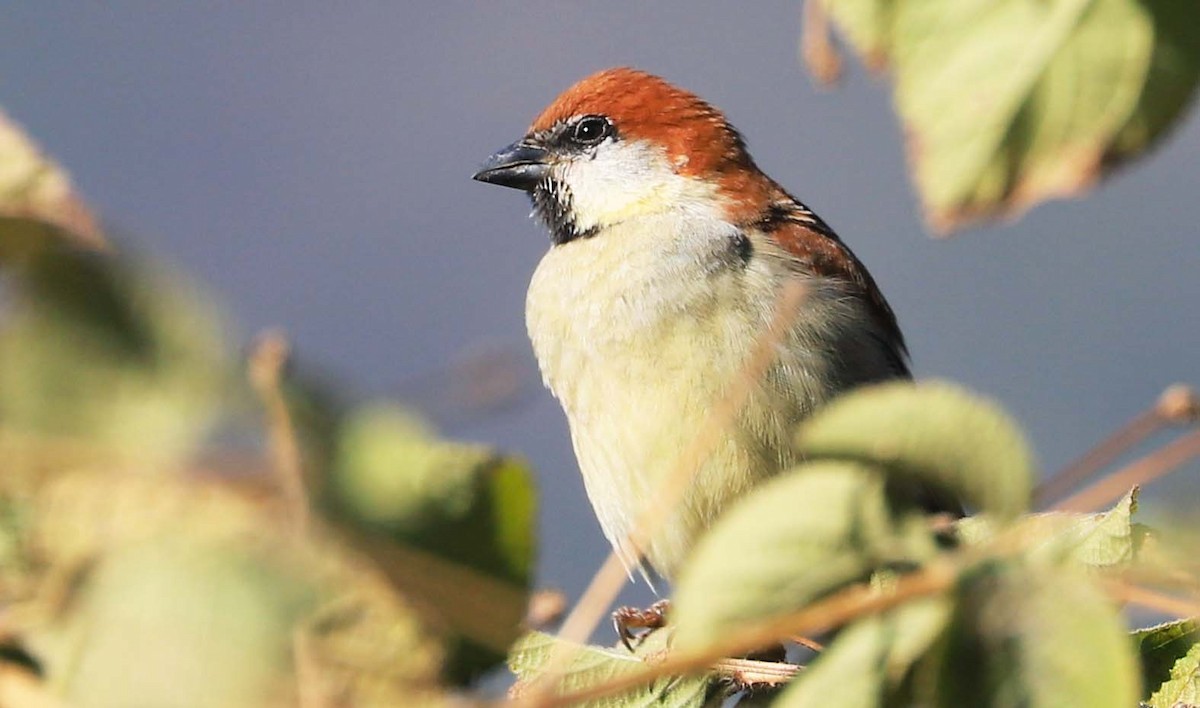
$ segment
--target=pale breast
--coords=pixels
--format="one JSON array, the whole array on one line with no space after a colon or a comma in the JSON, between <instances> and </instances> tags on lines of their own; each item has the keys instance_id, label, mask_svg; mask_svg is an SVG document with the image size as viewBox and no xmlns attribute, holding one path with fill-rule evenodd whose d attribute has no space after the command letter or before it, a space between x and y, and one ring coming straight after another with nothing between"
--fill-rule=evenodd
<instances>
[{"instance_id":1,"label":"pale breast","mask_svg":"<svg viewBox=\"0 0 1200 708\"><path fill-rule=\"evenodd\" d=\"M654 502L658 483L675 467L715 406L744 369L748 355L771 319L781 284L787 277L803 277L777 259L755 255L756 246L723 222L694 221L685 229L671 228L672 221L644 219L637 224L611 228L591 238L558 245L545 256L532 279L527 302L527 326L544 379L565 410L587 492L608 539L629 557L633 554L619 544L641 509ZM669 575L696 537L729 500L795 460L789 442L793 425L830 392L830 324L846 303L812 280L807 298L768 375L753 385L751 399L696 476L683 503L646 555L662 574Z\"/></svg>"}]
</instances>

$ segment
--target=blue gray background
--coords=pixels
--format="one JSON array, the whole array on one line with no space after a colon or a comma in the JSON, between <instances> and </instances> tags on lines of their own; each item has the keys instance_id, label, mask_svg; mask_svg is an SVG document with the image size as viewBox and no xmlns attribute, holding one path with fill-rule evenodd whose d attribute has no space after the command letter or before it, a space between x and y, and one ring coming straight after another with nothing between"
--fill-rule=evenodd
<instances>
[{"instance_id":1,"label":"blue gray background","mask_svg":"<svg viewBox=\"0 0 1200 708\"><path fill-rule=\"evenodd\" d=\"M1027 427L1045 469L1055 470L1148 404L1172 381L1200 382L1200 237L1200 119L1194 113L1156 153L1120 173L1085 200L1042 206L1013 224L974 230L942 242L927 237L917 212L886 84L856 69L836 92L814 89L796 59L801 9L797 0L713 3L666 0L655 2L430 2L86 3L39 0L9 4L0 23L0 103L72 171L83 192L135 245L177 264L203 282L234 314L241 340L264 326L286 327L302 357L352 385L357 396L405 395L435 415L451 435L492 443L530 458L542 484L542 581L577 594L606 551L579 482L562 414L538 382L523 332L523 291L547 242L519 193L473 183L468 177L483 157L521 134L532 117L564 87L596 69L626 63L661 74L720 105L746 136L760 164L832 224L868 264L898 312L920 376L952 378L1000 400ZM507 408L491 414L453 403L455 382L481 354L494 370L515 371L520 392ZM1155 488L1158 498L1194 505L1196 466Z\"/></svg>"}]
</instances>

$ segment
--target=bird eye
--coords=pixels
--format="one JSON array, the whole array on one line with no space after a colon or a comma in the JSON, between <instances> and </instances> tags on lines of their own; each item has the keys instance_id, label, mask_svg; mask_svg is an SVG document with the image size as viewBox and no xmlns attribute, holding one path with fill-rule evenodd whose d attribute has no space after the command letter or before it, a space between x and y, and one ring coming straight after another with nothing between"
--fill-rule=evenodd
<instances>
[{"instance_id":1,"label":"bird eye","mask_svg":"<svg viewBox=\"0 0 1200 708\"><path fill-rule=\"evenodd\" d=\"M601 116L584 116L573 126L571 133L571 138L573 142L584 145L593 145L598 143L610 134L612 126L608 119Z\"/></svg>"}]
</instances>

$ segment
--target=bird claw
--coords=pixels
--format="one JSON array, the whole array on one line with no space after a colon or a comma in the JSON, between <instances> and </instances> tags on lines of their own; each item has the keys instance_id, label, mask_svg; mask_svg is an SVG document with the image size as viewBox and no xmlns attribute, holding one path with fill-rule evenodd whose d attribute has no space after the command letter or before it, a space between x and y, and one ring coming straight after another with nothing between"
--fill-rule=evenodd
<instances>
[{"instance_id":1,"label":"bird claw","mask_svg":"<svg viewBox=\"0 0 1200 708\"><path fill-rule=\"evenodd\" d=\"M623 645L630 651L634 651L633 640L643 638L654 631L666 626L666 617L670 607L670 601L664 599L656 602L648 608L644 609L630 606L624 606L619 608L612 613L612 620L614 628ZM632 630L646 630L636 635Z\"/></svg>"}]
</instances>

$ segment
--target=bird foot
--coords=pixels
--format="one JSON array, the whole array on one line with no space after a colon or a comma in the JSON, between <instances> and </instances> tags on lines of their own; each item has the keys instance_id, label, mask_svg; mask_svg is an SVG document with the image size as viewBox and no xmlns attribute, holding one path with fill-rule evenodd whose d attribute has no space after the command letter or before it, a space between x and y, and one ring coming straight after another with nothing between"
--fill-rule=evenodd
<instances>
[{"instance_id":1,"label":"bird foot","mask_svg":"<svg viewBox=\"0 0 1200 708\"><path fill-rule=\"evenodd\" d=\"M664 599L656 602L648 608L644 609L630 606L624 606L619 608L612 613L612 620L614 628L624 646L632 652L634 649L633 640L642 638L666 625L666 617L670 607L670 601ZM632 630L646 630L638 634Z\"/></svg>"}]
</instances>

